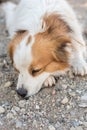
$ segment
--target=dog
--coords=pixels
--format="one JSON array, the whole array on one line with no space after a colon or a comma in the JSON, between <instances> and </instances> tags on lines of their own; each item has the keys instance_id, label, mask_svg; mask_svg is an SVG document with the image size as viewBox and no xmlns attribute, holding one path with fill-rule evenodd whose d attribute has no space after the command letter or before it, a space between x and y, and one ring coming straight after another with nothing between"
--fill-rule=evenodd
<instances>
[{"instance_id":1,"label":"dog","mask_svg":"<svg viewBox=\"0 0 87 130\"><path fill-rule=\"evenodd\" d=\"M15 69L18 73L19 74L18 79L17 87L16 89L18 94L25 98L35 94L42 88L42 85L47 86L45 87L51 86L56 84L56 81L55 76L59 76L60 74L64 73L72 67L75 74L82 75L82 76L87 74L87 70L86 55L86 47L85 42L83 38L81 26L80 25L72 8L66 0L21 0L18 5L8 2L4 4L2 4L2 8L4 9L6 16L6 24L10 37L11 40L9 44L9 54Z\"/></svg>"}]
</instances>

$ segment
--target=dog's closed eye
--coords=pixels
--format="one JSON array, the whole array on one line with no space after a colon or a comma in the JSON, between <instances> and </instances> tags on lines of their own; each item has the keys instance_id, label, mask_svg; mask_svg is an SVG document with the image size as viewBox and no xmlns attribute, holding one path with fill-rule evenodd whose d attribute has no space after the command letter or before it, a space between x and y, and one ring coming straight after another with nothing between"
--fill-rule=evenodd
<instances>
[{"instance_id":1,"label":"dog's closed eye","mask_svg":"<svg viewBox=\"0 0 87 130\"><path fill-rule=\"evenodd\" d=\"M35 69L37 68L34 69L34 68L30 70L30 74L31 72L32 76L36 76L36 75L41 73L42 72L42 68L38 69L40 68Z\"/></svg>"},{"instance_id":2,"label":"dog's closed eye","mask_svg":"<svg viewBox=\"0 0 87 130\"><path fill-rule=\"evenodd\" d=\"M34 69L32 70L32 74L33 74L37 73L41 71L41 69Z\"/></svg>"}]
</instances>

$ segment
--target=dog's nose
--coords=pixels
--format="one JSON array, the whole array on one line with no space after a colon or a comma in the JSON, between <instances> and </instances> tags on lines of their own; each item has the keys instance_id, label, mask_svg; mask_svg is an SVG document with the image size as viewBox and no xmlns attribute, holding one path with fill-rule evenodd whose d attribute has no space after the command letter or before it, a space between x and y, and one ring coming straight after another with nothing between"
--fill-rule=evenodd
<instances>
[{"instance_id":1,"label":"dog's nose","mask_svg":"<svg viewBox=\"0 0 87 130\"><path fill-rule=\"evenodd\" d=\"M19 95L23 97L26 97L27 93L27 90L23 88L18 88L20 89L16 90Z\"/></svg>"}]
</instances>

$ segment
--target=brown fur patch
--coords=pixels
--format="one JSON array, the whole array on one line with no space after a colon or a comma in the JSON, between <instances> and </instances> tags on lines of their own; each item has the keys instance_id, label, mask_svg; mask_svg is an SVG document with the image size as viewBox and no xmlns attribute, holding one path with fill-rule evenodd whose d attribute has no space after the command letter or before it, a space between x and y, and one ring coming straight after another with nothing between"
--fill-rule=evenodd
<instances>
[{"instance_id":1,"label":"brown fur patch","mask_svg":"<svg viewBox=\"0 0 87 130\"><path fill-rule=\"evenodd\" d=\"M36 68L40 69L41 67L43 71L41 71L41 73L44 71L49 72L54 72L59 70L63 70L67 68L68 66L69 68L69 64L68 60L70 55L66 50L65 48L68 46L69 43L71 46L71 39L69 35L70 31L71 31L69 27L66 24L58 15L54 14L53 14L49 16L45 16L44 19L45 24L46 22L46 29L45 29L46 31L42 33L38 33L35 37L35 43L33 44L32 51L33 57L33 61L31 65L33 69ZM40 73L36 73L37 76Z\"/></svg>"},{"instance_id":2,"label":"brown fur patch","mask_svg":"<svg viewBox=\"0 0 87 130\"><path fill-rule=\"evenodd\" d=\"M59 15L55 13L56 14L46 15L45 15L43 19L46 25L47 31L46 31L48 35L49 33L52 37L53 38L58 38L58 34L60 36L61 35L65 35L63 34L70 33L72 31L70 27L68 26L64 20L62 20L62 19Z\"/></svg>"},{"instance_id":3,"label":"brown fur patch","mask_svg":"<svg viewBox=\"0 0 87 130\"><path fill-rule=\"evenodd\" d=\"M28 31L18 31L14 37L11 41L9 45L9 54L12 61L13 61L13 56L15 49L18 44L20 44L20 43L24 37L28 34Z\"/></svg>"}]
</instances>

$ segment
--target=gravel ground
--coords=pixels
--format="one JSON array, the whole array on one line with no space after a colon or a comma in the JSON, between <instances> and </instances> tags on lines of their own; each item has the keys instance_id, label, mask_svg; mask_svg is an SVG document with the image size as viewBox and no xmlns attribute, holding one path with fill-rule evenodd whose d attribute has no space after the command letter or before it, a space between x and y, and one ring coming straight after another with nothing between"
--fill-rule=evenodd
<instances>
[{"instance_id":1,"label":"gravel ground","mask_svg":"<svg viewBox=\"0 0 87 130\"><path fill-rule=\"evenodd\" d=\"M58 82L55 87L51 88L46 88L42 90L37 94L33 96L32 96L27 100L22 99L15 91L15 88L17 80L17 75L14 70L8 56L7 55L7 48L9 40L9 39L6 32L4 16L3 12L0 7L0 130L87 130L87 76L83 77L79 76L75 76L70 72L64 76L60 76L58 79ZM74 8L81 23L85 30L84 29L85 38L86 40L87 34L87 12L86 14L87 8L87 0L69 0L69 1L72 5Z\"/></svg>"}]
</instances>

